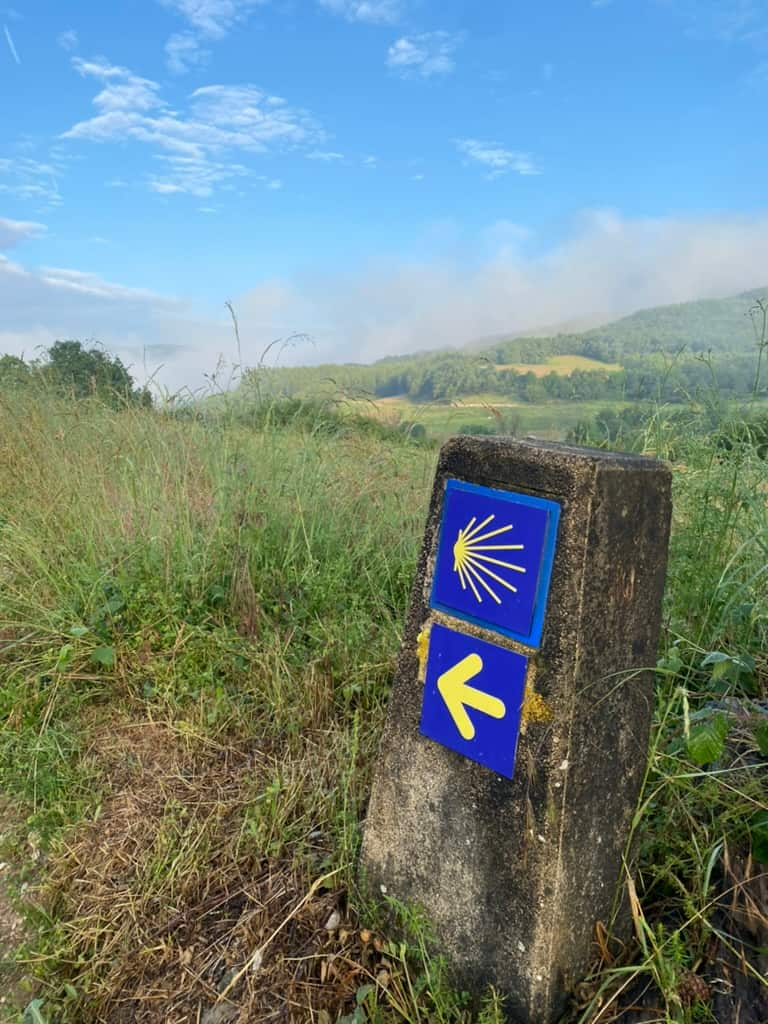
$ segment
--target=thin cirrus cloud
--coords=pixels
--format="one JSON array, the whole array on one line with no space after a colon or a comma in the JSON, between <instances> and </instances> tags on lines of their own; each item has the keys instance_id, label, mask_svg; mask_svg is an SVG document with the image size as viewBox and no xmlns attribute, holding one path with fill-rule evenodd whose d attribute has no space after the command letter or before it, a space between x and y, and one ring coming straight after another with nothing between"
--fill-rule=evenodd
<instances>
[{"instance_id":1,"label":"thin cirrus cloud","mask_svg":"<svg viewBox=\"0 0 768 1024\"><path fill-rule=\"evenodd\" d=\"M411 36L405 36L398 39L388 49L386 61L388 67L404 77L420 76L424 78L449 74L455 70L454 54L462 42L462 36L440 30Z\"/></svg>"},{"instance_id":2,"label":"thin cirrus cloud","mask_svg":"<svg viewBox=\"0 0 768 1024\"><path fill-rule=\"evenodd\" d=\"M243 20L257 7L262 5L267 0L160 0L162 5L175 11L189 22L192 27L204 35L213 38L223 38L234 25Z\"/></svg>"},{"instance_id":3,"label":"thin cirrus cloud","mask_svg":"<svg viewBox=\"0 0 768 1024\"><path fill-rule=\"evenodd\" d=\"M335 151L313 150L306 154L308 159L328 163L333 163L344 159L344 154Z\"/></svg>"},{"instance_id":4,"label":"thin cirrus cloud","mask_svg":"<svg viewBox=\"0 0 768 1024\"><path fill-rule=\"evenodd\" d=\"M0 158L0 195L8 195L14 198L38 203L46 207L59 206L62 201L58 186L58 175L61 169L54 161L40 161L27 157L16 157L14 158Z\"/></svg>"},{"instance_id":5,"label":"thin cirrus cloud","mask_svg":"<svg viewBox=\"0 0 768 1024\"><path fill-rule=\"evenodd\" d=\"M69 29L59 34L57 41L58 46L66 51L71 52L77 49L79 42L78 33L73 29Z\"/></svg>"},{"instance_id":6,"label":"thin cirrus cloud","mask_svg":"<svg viewBox=\"0 0 768 1024\"><path fill-rule=\"evenodd\" d=\"M129 140L148 146L165 171L160 174L149 174L147 184L151 190L163 194L186 193L205 198L232 179L248 177L251 171L242 161L243 156L307 147L315 147L324 140L324 132L308 113L251 85L209 85L191 92L187 111L181 113L170 108L161 97L159 84L103 60L87 61L75 57L72 64L81 76L101 81L103 87L93 100L97 115L74 124L62 138L103 143ZM240 161L233 159L234 154L240 154Z\"/></svg>"},{"instance_id":7,"label":"thin cirrus cloud","mask_svg":"<svg viewBox=\"0 0 768 1024\"><path fill-rule=\"evenodd\" d=\"M202 198L211 196L220 188L230 188L234 180L247 178L250 173L248 168L241 164L174 155L156 154L159 165L164 171L159 174L151 174L148 178L146 184L151 191L161 195L187 194Z\"/></svg>"},{"instance_id":8,"label":"thin cirrus cloud","mask_svg":"<svg viewBox=\"0 0 768 1024\"><path fill-rule=\"evenodd\" d=\"M740 48L746 57L747 52L759 55L758 63L746 72L743 79L749 87L760 86L765 83L767 63L764 56L768 51L768 4L763 0L668 0L673 13L677 15L689 36L695 39L711 39L728 46Z\"/></svg>"},{"instance_id":9,"label":"thin cirrus cloud","mask_svg":"<svg viewBox=\"0 0 768 1024\"><path fill-rule=\"evenodd\" d=\"M21 60L17 51L15 44L8 27L4 24L3 29L8 47L13 58L17 65L21 65Z\"/></svg>"},{"instance_id":10,"label":"thin cirrus cloud","mask_svg":"<svg viewBox=\"0 0 768 1024\"><path fill-rule=\"evenodd\" d=\"M319 0L320 6L332 13L343 17L352 22L366 22L374 24L395 24L402 15L402 3L398 0Z\"/></svg>"},{"instance_id":11,"label":"thin cirrus cloud","mask_svg":"<svg viewBox=\"0 0 768 1024\"><path fill-rule=\"evenodd\" d=\"M763 0L672 0L672 9L683 19L692 35L700 37L714 38L726 43L745 43L761 48L768 46L768 8Z\"/></svg>"},{"instance_id":12,"label":"thin cirrus cloud","mask_svg":"<svg viewBox=\"0 0 768 1024\"><path fill-rule=\"evenodd\" d=\"M189 25L188 29L171 35L165 45L167 66L172 73L181 74L207 63L211 52L202 44L206 40L218 40L223 38L238 24L244 22L255 9L268 0L158 0L162 5L180 15Z\"/></svg>"},{"instance_id":13,"label":"thin cirrus cloud","mask_svg":"<svg viewBox=\"0 0 768 1024\"><path fill-rule=\"evenodd\" d=\"M169 70L176 74L183 74L189 71L194 67L202 67L207 63L210 57L210 51L202 46L199 37L191 32L179 32L170 36L165 44L166 62Z\"/></svg>"},{"instance_id":14,"label":"thin cirrus cloud","mask_svg":"<svg viewBox=\"0 0 768 1024\"><path fill-rule=\"evenodd\" d=\"M524 176L539 175L541 172L530 153L510 150L495 142L483 141L475 139L459 139L454 142L458 149L468 160L479 164L487 169L487 177L496 178L511 172Z\"/></svg>"}]
</instances>

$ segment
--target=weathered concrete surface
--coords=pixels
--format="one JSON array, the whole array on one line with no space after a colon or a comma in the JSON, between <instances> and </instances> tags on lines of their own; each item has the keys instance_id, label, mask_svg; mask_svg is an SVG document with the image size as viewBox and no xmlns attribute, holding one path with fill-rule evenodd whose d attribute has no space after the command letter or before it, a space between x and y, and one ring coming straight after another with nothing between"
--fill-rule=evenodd
<instances>
[{"instance_id":1,"label":"weathered concrete surface","mask_svg":"<svg viewBox=\"0 0 768 1024\"><path fill-rule=\"evenodd\" d=\"M595 923L609 921L623 868L622 861L646 762L653 696L653 674L643 670L655 665L670 519L670 472L664 464L648 459L560 445L465 437L447 442L442 451L367 818L361 860L361 878L368 887L423 906L433 922L440 947L452 960L459 983L476 993L492 982L506 995L510 1020L541 1024L557 1019L572 985L584 975L592 958ZM503 637L430 611L428 601L445 483L448 477L559 501L562 511L541 649L531 656L530 680L552 714L549 721L529 721L520 737L513 780L506 779L419 735L422 693L416 639L425 622L440 621L503 646L531 653Z\"/></svg>"}]
</instances>

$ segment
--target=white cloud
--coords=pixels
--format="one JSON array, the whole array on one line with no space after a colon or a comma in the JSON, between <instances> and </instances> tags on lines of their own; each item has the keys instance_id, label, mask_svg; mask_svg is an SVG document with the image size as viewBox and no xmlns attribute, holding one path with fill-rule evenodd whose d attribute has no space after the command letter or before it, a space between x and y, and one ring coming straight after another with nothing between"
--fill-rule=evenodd
<instances>
[{"instance_id":1,"label":"white cloud","mask_svg":"<svg viewBox=\"0 0 768 1024\"><path fill-rule=\"evenodd\" d=\"M148 344L160 339L160 325L184 313L186 307L177 301L145 290L132 288L106 281L98 275L65 268L29 268L0 256L0 306L3 310L3 322L0 334L0 351L33 356L41 346L48 346L58 338L98 339L110 350L119 354L129 345ZM165 331L164 340L170 340L171 331Z\"/></svg>"},{"instance_id":2,"label":"white cloud","mask_svg":"<svg viewBox=\"0 0 768 1024\"><path fill-rule=\"evenodd\" d=\"M236 163L215 161L208 158L201 159L195 156L174 155L170 156L159 154L158 158L166 168L165 174L151 175L148 180L148 186L152 192L164 195L187 194L202 198L211 196L218 186L235 178L248 176L249 172L245 166Z\"/></svg>"},{"instance_id":3,"label":"white cloud","mask_svg":"<svg viewBox=\"0 0 768 1024\"><path fill-rule=\"evenodd\" d=\"M457 149L471 160L481 164L489 170L488 177L495 178L507 173L514 172L524 176L537 175L541 173L530 153L509 150L495 142L482 141L474 139L458 139L456 143Z\"/></svg>"},{"instance_id":4,"label":"white cloud","mask_svg":"<svg viewBox=\"0 0 768 1024\"><path fill-rule=\"evenodd\" d=\"M403 76L418 75L425 78L435 75L449 74L456 68L453 55L462 42L462 37L441 30L408 37L401 37L388 48L386 64Z\"/></svg>"},{"instance_id":5,"label":"white cloud","mask_svg":"<svg viewBox=\"0 0 768 1024\"><path fill-rule=\"evenodd\" d=\"M175 11L188 22L192 30L173 34L168 39L165 46L168 69L174 73L182 74L197 66L205 64L209 57L209 52L203 48L202 40L221 39L239 23L244 22L253 10L269 0L159 0L162 5Z\"/></svg>"},{"instance_id":6,"label":"white cloud","mask_svg":"<svg viewBox=\"0 0 768 1024\"><path fill-rule=\"evenodd\" d=\"M165 49L167 60L167 65L170 71L177 74L182 74L193 68L205 65L209 59L211 53L203 47L199 38L196 34L189 32L180 32L170 36L165 45Z\"/></svg>"},{"instance_id":7,"label":"white cloud","mask_svg":"<svg viewBox=\"0 0 768 1024\"><path fill-rule=\"evenodd\" d=\"M308 159L329 163L343 160L343 154L332 151L314 150L306 154Z\"/></svg>"},{"instance_id":8,"label":"white cloud","mask_svg":"<svg viewBox=\"0 0 768 1024\"><path fill-rule=\"evenodd\" d=\"M332 13L345 17L348 21L359 22L367 22L377 24L391 24L398 21L402 12L402 5L400 0L319 0L321 6Z\"/></svg>"},{"instance_id":9,"label":"white cloud","mask_svg":"<svg viewBox=\"0 0 768 1024\"><path fill-rule=\"evenodd\" d=\"M158 84L150 80L134 75L126 69L101 60L86 61L76 57L72 60L73 66L82 77L94 77L107 83L105 87L93 100L93 104L105 114L118 111L146 111L163 106L157 95L159 88Z\"/></svg>"},{"instance_id":10,"label":"white cloud","mask_svg":"<svg viewBox=\"0 0 768 1024\"><path fill-rule=\"evenodd\" d=\"M97 274L64 268L42 267L37 274L39 279L55 288L93 297L144 302L158 302L166 306L172 306L176 304L174 300L162 299L158 294L145 289L136 289L105 281Z\"/></svg>"},{"instance_id":11,"label":"white cloud","mask_svg":"<svg viewBox=\"0 0 768 1024\"><path fill-rule=\"evenodd\" d=\"M0 250L7 250L27 239L38 236L46 231L45 225L35 222L11 220L0 217Z\"/></svg>"},{"instance_id":12,"label":"white cloud","mask_svg":"<svg viewBox=\"0 0 768 1024\"><path fill-rule=\"evenodd\" d=\"M17 65L22 64L8 27L4 25L3 28L6 40L11 54Z\"/></svg>"},{"instance_id":13,"label":"white cloud","mask_svg":"<svg viewBox=\"0 0 768 1024\"><path fill-rule=\"evenodd\" d=\"M57 178L61 168L52 160L42 161L26 157L18 157L14 159L0 157L0 195L5 194L24 201L36 202L45 206L56 206L61 204L61 196L59 191Z\"/></svg>"},{"instance_id":14,"label":"white cloud","mask_svg":"<svg viewBox=\"0 0 768 1024\"><path fill-rule=\"evenodd\" d=\"M174 10L183 17L197 30L205 36L212 38L221 38L236 24L247 18L254 9L268 0L160 0L163 6Z\"/></svg>"},{"instance_id":15,"label":"white cloud","mask_svg":"<svg viewBox=\"0 0 768 1024\"><path fill-rule=\"evenodd\" d=\"M193 114L199 123L210 125L225 134L229 142L248 148L263 149L273 142L306 143L322 137L322 133L316 124L306 112L291 107L282 98L266 94L252 85L212 85L197 89L192 95Z\"/></svg>"},{"instance_id":16,"label":"white cloud","mask_svg":"<svg viewBox=\"0 0 768 1024\"><path fill-rule=\"evenodd\" d=\"M77 123L62 136L68 139L83 139L103 143L130 140L147 145L168 165L170 173L162 178L151 174L147 182L153 191L167 194L184 192L206 197L222 182L251 173L243 164L232 159L232 154L256 154L317 145L324 140L324 133L308 113L251 85L211 85L194 90L189 99L189 108L185 114L173 110L159 97L159 84L104 61L85 61L75 58L73 63L80 74L101 80L106 85L93 101L98 111L96 116Z\"/></svg>"},{"instance_id":17,"label":"white cloud","mask_svg":"<svg viewBox=\"0 0 768 1024\"><path fill-rule=\"evenodd\" d=\"M59 34L57 41L58 46L65 50L70 52L76 50L79 44L78 34L75 30L69 29Z\"/></svg>"}]
</instances>

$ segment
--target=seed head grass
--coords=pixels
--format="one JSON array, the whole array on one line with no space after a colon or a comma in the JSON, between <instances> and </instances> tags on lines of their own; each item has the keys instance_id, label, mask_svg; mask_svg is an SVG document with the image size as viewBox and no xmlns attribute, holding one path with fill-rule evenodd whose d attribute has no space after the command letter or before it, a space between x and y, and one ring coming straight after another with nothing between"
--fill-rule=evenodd
<instances>
[{"instance_id":1,"label":"seed head grass","mask_svg":"<svg viewBox=\"0 0 768 1024\"><path fill-rule=\"evenodd\" d=\"M0 844L27 919L26 938L5 971L23 984L28 1019L59 1024L256 1021L501 1024L504 999L491 990L479 1008L455 990L418 907L369 905L354 888L355 859L437 455L401 434L362 426L357 417L297 406L250 415L222 404L204 415L19 395L0 397L0 789L3 799ZM726 454L706 435L667 430L660 409L644 444L664 456L674 443L675 519L653 738L624 891L635 933L619 942L605 921L596 932L594 969L577 989L563 1024L657 1020L692 1024L718 1020L735 1001L758 1008L739 1024L765 1024L767 810L765 789L768 518L764 462L748 444ZM5 1003L0 1016L19 1021L24 1006Z\"/></svg>"}]
</instances>

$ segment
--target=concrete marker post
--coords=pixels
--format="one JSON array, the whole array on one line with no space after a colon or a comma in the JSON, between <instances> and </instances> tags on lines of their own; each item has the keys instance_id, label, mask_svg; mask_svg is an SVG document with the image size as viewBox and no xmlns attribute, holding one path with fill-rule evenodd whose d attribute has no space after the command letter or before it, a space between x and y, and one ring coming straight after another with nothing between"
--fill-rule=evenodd
<instances>
[{"instance_id":1,"label":"concrete marker post","mask_svg":"<svg viewBox=\"0 0 768 1024\"><path fill-rule=\"evenodd\" d=\"M661 462L641 457L539 442L463 437L450 440L442 450L367 817L361 856L361 878L369 888L421 906L433 923L441 951L448 955L459 984L476 994L492 983L505 995L510 1019L525 1024L549 1024L561 1013L570 990L589 968L596 922L607 923L623 872L625 849L646 763L653 702L653 674L658 642L671 510L669 469Z\"/></svg>"}]
</instances>

